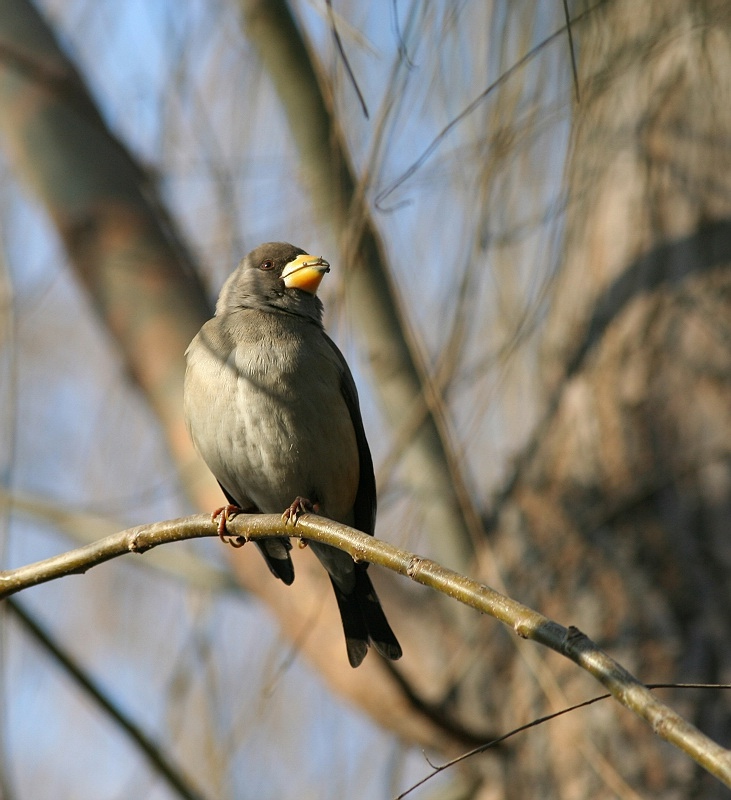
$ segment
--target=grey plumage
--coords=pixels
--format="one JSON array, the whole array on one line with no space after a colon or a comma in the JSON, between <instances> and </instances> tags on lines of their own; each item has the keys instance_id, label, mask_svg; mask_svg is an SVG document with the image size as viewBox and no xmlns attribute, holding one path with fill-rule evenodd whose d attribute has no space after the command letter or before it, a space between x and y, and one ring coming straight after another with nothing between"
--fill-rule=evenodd
<instances>
[{"instance_id":1,"label":"grey plumage","mask_svg":"<svg viewBox=\"0 0 731 800\"><path fill-rule=\"evenodd\" d=\"M317 505L319 514L374 534L377 493L372 462L360 414L356 388L344 357L322 329L322 305L315 292L327 264L286 243L267 243L251 252L223 285L214 318L207 322L188 348L184 406L186 419L193 441L232 504L250 512L272 513L284 511L299 495ZM385 618L366 571L368 564L356 563L340 550L312 542L311 547L330 575L343 621L350 664L357 666L366 655L369 639L386 658L398 659L402 652ZM289 585L294 579L289 539L268 539L257 542L272 572Z\"/></svg>"}]
</instances>

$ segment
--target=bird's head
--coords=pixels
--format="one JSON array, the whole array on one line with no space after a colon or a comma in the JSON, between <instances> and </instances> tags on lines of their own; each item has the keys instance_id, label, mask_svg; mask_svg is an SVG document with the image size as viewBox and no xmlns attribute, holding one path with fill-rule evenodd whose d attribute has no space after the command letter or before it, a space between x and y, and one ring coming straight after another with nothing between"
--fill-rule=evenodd
<instances>
[{"instance_id":1,"label":"bird's head","mask_svg":"<svg viewBox=\"0 0 731 800\"><path fill-rule=\"evenodd\" d=\"M310 318L320 324L322 315L322 304L315 294L323 277L330 268L328 262L318 256L309 255L302 249L284 242L271 242L260 245L245 257L224 284L216 308L217 315L233 312L243 308L254 308L266 311L280 311Z\"/></svg>"}]
</instances>

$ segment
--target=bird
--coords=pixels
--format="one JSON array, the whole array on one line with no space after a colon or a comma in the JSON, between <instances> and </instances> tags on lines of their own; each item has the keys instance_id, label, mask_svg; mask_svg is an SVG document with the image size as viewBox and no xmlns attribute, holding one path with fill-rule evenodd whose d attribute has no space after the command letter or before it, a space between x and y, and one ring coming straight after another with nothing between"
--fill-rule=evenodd
<instances>
[{"instance_id":1,"label":"bird","mask_svg":"<svg viewBox=\"0 0 731 800\"><path fill-rule=\"evenodd\" d=\"M313 511L373 536L377 509L373 463L364 428L355 381L342 353L326 333L322 322L323 305L316 292L330 265L323 259L287 242L266 242L245 256L222 286L213 317L204 324L187 349L184 394L184 415L192 442L220 485L228 503L213 514L225 542L226 521L237 513L280 513L294 522L301 513ZM368 574L366 562L355 562L347 553L313 540L308 545L328 572L342 620L349 663L358 668L371 645L388 660L398 660L403 651L386 618ZM295 578L288 537L275 537L256 541L272 574L289 586Z\"/></svg>"}]
</instances>

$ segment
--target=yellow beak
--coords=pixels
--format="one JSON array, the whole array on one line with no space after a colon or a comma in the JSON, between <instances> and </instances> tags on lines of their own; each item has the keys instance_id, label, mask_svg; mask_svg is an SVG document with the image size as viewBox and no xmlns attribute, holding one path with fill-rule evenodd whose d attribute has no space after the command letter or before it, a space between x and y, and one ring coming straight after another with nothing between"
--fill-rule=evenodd
<instances>
[{"instance_id":1,"label":"yellow beak","mask_svg":"<svg viewBox=\"0 0 731 800\"><path fill-rule=\"evenodd\" d=\"M318 256L303 254L287 264L284 268L282 274L282 280L287 288L297 288L315 295L325 273L331 269L327 261Z\"/></svg>"}]
</instances>

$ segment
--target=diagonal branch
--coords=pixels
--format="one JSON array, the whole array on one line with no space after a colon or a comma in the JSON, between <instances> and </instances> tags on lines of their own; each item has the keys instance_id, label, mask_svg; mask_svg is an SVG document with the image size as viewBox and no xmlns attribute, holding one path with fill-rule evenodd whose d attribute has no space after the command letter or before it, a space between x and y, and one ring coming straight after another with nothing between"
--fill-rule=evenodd
<instances>
[{"instance_id":1,"label":"diagonal branch","mask_svg":"<svg viewBox=\"0 0 731 800\"><path fill-rule=\"evenodd\" d=\"M179 797L185 800L204 800L204 796L191 786L187 778L172 762L169 757L108 695L78 662L19 604L8 598L6 606L29 635L47 652L51 654L53 658L87 695L118 725L145 756L155 770L174 792Z\"/></svg>"},{"instance_id":2,"label":"diagonal branch","mask_svg":"<svg viewBox=\"0 0 731 800\"><path fill-rule=\"evenodd\" d=\"M239 0L244 19L244 29L271 79L289 123L292 140L297 149L314 211L319 221L330 228L339 245L343 262L348 266L344 287L354 301L350 308L365 344L374 378L373 384L392 429L399 430L412 408L426 408L418 428L403 452L404 474L423 511L423 525L437 557L465 572L473 560L475 542L482 540L482 528L451 440L450 427L443 401L432 384L419 344L391 274L384 244L365 197L368 173L360 180L351 159L344 132L337 121L331 89L323 75L315 52L307 43L285 0Z\"/></svg>"},{"instance_id":3,"label":"diagonal branch","mask_svg":"<svg viewBox=\"0 0 731 800\"><path fill-rule=\"evenodd\" d=\"M104 323L119 344L130 374L143 391L164 426L171 451L180 465L190 465L183 476L190 496L209 508L215 483L195 455L182 419L180 396L184 371L182 352L211 312L204 285L194 266L194 260L160 198L153 176L105 123L80 73L64 52L53 31L34 4L28 0L4 0L0 5L0 137L10 165L18 179L32 191L55 225L77 275Z\"/></svg>"},{"instance_id":4,"label":"diagonal branch","mask_svg":"<svg viewBox=\"0 0 731 800\"><path fill-rule=\"evenodd\" d=\"M279 515L239 515L229 525L230 534L245 541L283 535L325 543L349 553L355 560L378 564L447 595L510 626L521 637L538 642L571 660L594 677L623 705L649 724L658 736L679 748L726 785L731 787L731 752L720 746L654 696L649 689L574 626L567 628L505 595L429 560L338 523L310 514L302 516L295 526L285 523ZM141 553L168 542L218 535L207 514L134 527L73 551L29 565L0 573L0 599L27 588L67 575L82 573L94 566L126 553Z\"/></svg>"}]
</instances>

